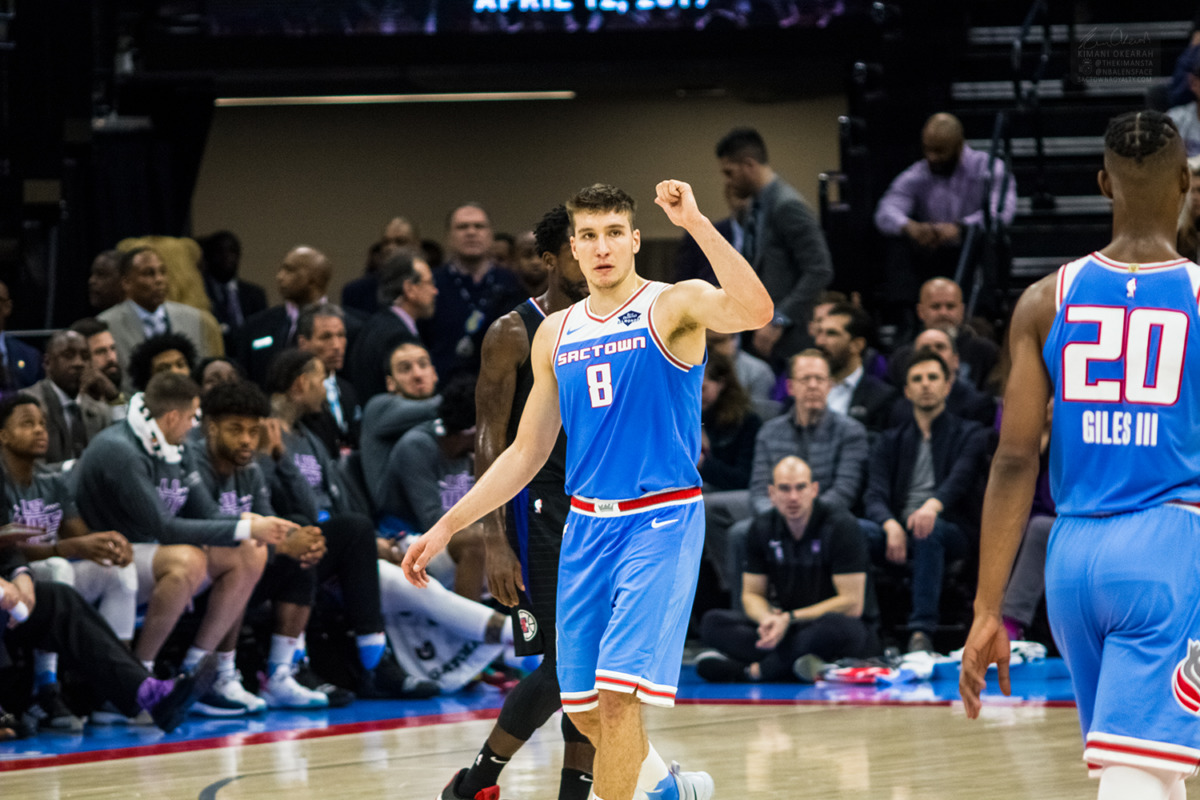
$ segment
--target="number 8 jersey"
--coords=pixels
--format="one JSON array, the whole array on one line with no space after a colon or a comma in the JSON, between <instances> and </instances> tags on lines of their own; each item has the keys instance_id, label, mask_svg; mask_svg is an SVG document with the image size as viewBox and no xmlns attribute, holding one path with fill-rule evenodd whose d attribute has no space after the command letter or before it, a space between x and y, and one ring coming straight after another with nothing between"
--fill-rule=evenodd
<instances>
[{"instance_id":1,"label":"number 8 jersey","mask_svg":"<svg viewBox=\"0 0 1200 800\"><path fill-rule=\"evenodd\" d=\"M704 365L689 365L672 355L651 321L653 305L668 283L646 282L623 306L602 318L592 314L585 299L572 305L565 314L554 352L554 366L559 388L560 413L567 438L566 493L580 497L610 500L631 499L666 490L698 487L701 482L696 465L700 452L700 394Z\"/></svg>"},{"instance_id":2,"label":"number 8 jersey","mask_svg":"<svg viewBox=\"0 0 1200 800\"><path fill-rule=\"evenodd\" d=\"M1055 389L1050 453L1051 487L1059 515L1101 515L1139 510L1171 501L1200 502L1200 266L1184 259L1141 265L1119 263L1097 253L1061 267L1057 275L1056 315L1042 353Z\"/></svg>"}]
</instances>

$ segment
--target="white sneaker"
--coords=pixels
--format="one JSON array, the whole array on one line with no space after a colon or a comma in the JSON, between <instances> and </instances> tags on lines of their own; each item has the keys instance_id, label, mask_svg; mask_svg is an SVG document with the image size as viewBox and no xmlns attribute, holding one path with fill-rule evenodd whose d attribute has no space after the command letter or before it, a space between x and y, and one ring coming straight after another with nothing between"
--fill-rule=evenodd
<instances>
[{"instance_id":1,"label":"white sneaker","mask_svg":"<svg viewBox=\"0 0 1200 800\"><path fill-rule=\"evenodd\" d=\"M235 717L264 712L267 708L267 703L257 696L247 691L242 684L240 674L235 671L228 674L218 676L210 691L201 697L192 707L191 712L201 716L216 717Z\"/></svg>"},{"instance_id":2,"label":"white sneaker","mask_svg":"<svg viewBox=\"0 0 1200 800\"><path fill-rule=\"evenodd\" d=\"M260 697L271 709L290 709L297 710L325 708L329 705L328 697L322 692L305 687L295 680L291 665L278 664L260 691Z\"/></svg>"},{"instance_id":3,"label":"white sneaker","mask_svg":"<svg viewBox=\"0 0 1200 800\"><path fill-rule=\"evenodd\" d=\"M678 762L671 761L670 774L675 778L679 794L680 800L710 800L714 794L715 788L713 779L708 773L700 771L696 772L683 772Z\"/></svg>"}]
</instances>

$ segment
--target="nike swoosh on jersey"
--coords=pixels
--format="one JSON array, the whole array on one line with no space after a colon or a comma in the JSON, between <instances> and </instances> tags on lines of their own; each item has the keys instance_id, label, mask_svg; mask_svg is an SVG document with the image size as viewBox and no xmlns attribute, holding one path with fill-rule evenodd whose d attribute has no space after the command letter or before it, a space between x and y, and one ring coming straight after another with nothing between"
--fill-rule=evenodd
<instances>
[{"instance_id":1,"label":"nike swoosh on jersey","mask_svg":"<svg viewBox=\"0 0 1200 800\"><path fill-rule=\"evenodd\" d=\"M660 521L657 517L651 521L651 527L655 529L660 528L672 523L680 521L676 518Z\"/></svg>"}]
</instances>

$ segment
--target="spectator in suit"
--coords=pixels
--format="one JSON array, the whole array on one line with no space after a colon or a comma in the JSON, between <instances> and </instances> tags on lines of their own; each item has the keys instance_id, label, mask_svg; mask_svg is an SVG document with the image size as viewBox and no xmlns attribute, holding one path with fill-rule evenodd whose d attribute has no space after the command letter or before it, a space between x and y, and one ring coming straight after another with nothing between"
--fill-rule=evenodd
<instances>
[{"instance_id":1,"label":"spectator in suit","mask_svg":"<svg viewBox=\"0 0 1200 800\"><path fill-rule=\"evenodd\" d=\"M112 422L112 415L108 406L82 391L82 380L90 359L87 342L79 333L67 330L58 332L51 336L46 346L45 363L47 377L26 390L42 406L48 437L48 447L43 457L46 463L55 466L78 458L92 438Z\"/></svg>"},{"instance_id":2,"label":"spectator in suit","mask_svg":"<svg viewBox=\"0 0 1200 800\"><path fill-rule=\"evenodd\" d=\"M417 322L429 319L435 311L438 294L430 265L410 250L395 252L379 270L379 295L386 308L368 319L361 337L351 349L348 373L360 399L366 403L374 396L387 391L386 381L391 353L400 342L421 343Z\"/></svg>"},{"instance_id":3,"label":"spectator in suit","mask_svg":"<svg viewBox=\"0 0 1200 800\"><path fill-rule=\"evenodd\" d=\"M930 328L921 333L914 342L916 349L929 348L946 362L951 371L949 395L946 400L946 408L960 418L975 421L989 429L995 428L997 403L991 396L979 391L971 384L958 377L959 357L954 342L945 331L935 328ZM892 408L890 426L902 424L911 416L912 403L906 397L897 399Z\"/></svg>"},{"instance_id":4,"label":"spectator in suit","mask_svg":"<svg viewBox=\"0 0 1200 800\"><path fill-rule=\"evenodd\" d=\"M319 303L304 309L297 323L297 345L299 350L312 353L324 363L328 375L324 382L327 401L318 413L305 416L302 420L322 441L329 453L336 459L346 452L357 449L362 419L362 411L355 388L338 373L343 367L346 349L346 331L342 309L330 303Z\"/></svg>"},{"instance_id":5,"label":"spectator in suit","mask_svg":"<svg viewBox=\"0 0 1200 800\"><path fill-rule=\"evenodd\" d=\"M10 292L6 284L0 282L0 369L0 389L21 389L31 386L44 376L41 355L37 349L5 332L6 323L12 313L13 303Z\"/></svg>"},{"instance_id":6,"label":"spectator in suit","mask_svg":"<svg viewBox=\"0 0 1200 800\"><path fill-rule=\"evenodd\" d=\"M986 470L987 431L980 424L960 418L945 409L952 379L949 367L937 353L923 347L911 359L905 393L913 412L908 420L880 436L872 449L864 508L867 519L874 524L869 537L876 552L882 551L889 562L903 564L912 559L912 571L909 651L933 651L933 636L937 628L945 564L970 557L978 537L983 478Z\"/></svg>"},{"instance_id":7,"label":"spectator in suit","mask_svg":"<svg viewBox=\"0 0 1200 800\"><path fill-rule=\"evenodd\" d=\"M817 298L833 277L831 257L818 221L798 192L776 175L769 165L765 143L758 132L750 128L739 128L728 133L717 145L716 154L727 185L736 197L753 199L746 220L742 252L760 277L775 304L775 320L752 334L751 349L758 355L779 365L801 349L811 345L807 327Z\"/></svg>"},{"instance_id":8,"label":"spectator in suit","mask_svg":"<svg viewBox=\"0 0 1200 800\"><path fill-rule=\"evenodd\" d=\"M85 337L88 349L88 362L81 381L81 390L95 400L107 404L112 421L119 421L125 418L127 398L120 388L123 382L115 340L106 323L93 317L78 319L69 329Z\"/></svg>"},{"instance_id":9,"label":"spectator in suit","mask_svg":"<svg viewBox=\"0 0 1200 800\"><path fill-rule=\"evenodd\" d=\"M873 327L870 317L860 308L845 303L832 306L820 321L816 334L817 347L824 352L830 363L832 384L828 397L828 408L861 422L871 434L876 434L887 428L897 393L892 386L865 372L863 358Z\"/></svg>"},{"instance_id":10,"label":"spectator in suit","mask_svg":"<svg viewBox=\"0 0 1200 800\"><path fill-rule=\"evenodd\" d=\"M98 254L92 262L87 285L89 305L98 313L103 311L125 300L125 294L122 284L120 270L121 253L116 250L107 250Z\"/></svg>"},{"instance_id":11,"label":"spectator in suit","mask_svg":"<svg viewBox=\"0 0 1200 800\"><path fill-rule=\"evenodd\" d=\"M868 606L869 558L866 539L852 516L844 510L829 506L818 497L819 487L803 460L789 455L775 465L769 489L772 508L755 517L747 542L742 589L743 612L717 609L706 612L702 624L702 643L717 649L700 654L696 661L697 674L711 682L793 680L796 662L808 655L824 661L867 657L879 651L877 637L863 615Z\"/></svg>"},{"instance_id":12,"label":"spectator in suit","mask_svg":"<svg viewBox=\"0 0 1200 800\"><path fill-rule=\"evenodd\" d=\"M432 316L420 326L437 372L446 380L460 372L476 375L479 368L480 350L484 334L493 321L509 311L525 298L515 275L495 263L492 257L493 230L488 213L477 203L467 203L453 209L447 219L447 262L435 270L434 277L439 299Z\"/></svg>"},{"instance_id":13,"label":"spectator in suit","mask_svg":"<svg viewBox=\"0 0 1200 800\"><path fill-rule=\"evenodd\" d=\"M324 302L328 285L332 277L332 267L327 257L318 250L305 246L292 248L285 256L276 273L277 288L283 300L281 304L267 308L250 317L242 329L239 347L239 360L245 368L250 379L262 385L271 362L277 353L295 345L297 325L301 310L312 303Z\"/></svg>"},{"instance_id":14,"label":"spectator in suit","mask_svg":"<svg viewBox=\"0 0 1200 800\"><path fill-rule=\"evenodd\" d=\"M227 352L236 352L239 333L248 318L267 308L266 294L262 287L239 278L238 273L242 251L240 240L231 231L223 230L211 234L199 240L203 256L205 290L211 302L212 311L220 326Z\"/></svg>"},{"instance_id":15,"label":"spectator in suit","mask_svg":"<svg viewBox=\"0 0 1200 800\"><path fill-rule=\"evenodd\" d=\"M934 328L945 331L954 341L960 357L956 376L981 390L997 362L999 349L995 342L978 334L969 326L964 324L965 308L961 289L952 279L939 277L928 280L921 287L916 313L923 330ZM905 367L914 349L911 343L896 348L889 361L887 378L893 385L902 388L904 384Z\"/></svg>"},{"instance_id":16,"label":"spectator in suit","mask_svg":"<svg viewBox=\"0 0 1200 800\"><path fill-rule=\"evenodd\" d=\"M408 220L402 217L395 217L389 221L383 230L381 239L373 244L369 251L364 275L345 284L342 291L342 305L344 309L352 309L368 316L381 310L387 304L381 304L378 294L379 284L379 270L386 261L399 250L415 250L420 242L416 227Z\"/></svg>"},{"instance_id":17,"label":"spectator in suit","mask_svg":"<svg viewBox=\"0 0 1200 800\"><path fill-rule=\"evenodd\" d=\"M939 113L930 117L923 128L921 140L924 157L897 176L879 201L875 216L876 228L889 240L883 286L883 296L895 315L907 315L907 307L917 298L919 283L939 275L953 275L957 266L966 227L983 223L984 202L989 202L993 215L1004 204L1000 217L1006 225L1011 223L1016 211L1016 186L1013 176L1005 173L1003 160L994 164L990 199L984 197L990 155L966 146L961 122L954 115ZM896 322L911 326L911 317Z\"/></svg>"},{"instance_id":18,"label":"spectator in suit","mask_svg":"<svg viewBox=\"0 0 1200 800\"><path fill-rule=\"evenodd\" d=\"M689 234L684 233L675 256L674 282L691 279L705 280L715 285L718 283L714 272L699 246ZM751 205L752 197L736 195L730 183L724 186L724 195L730 209L730 216L713 223L719 232L741 253L745 243L745 221Z\"/></svg>"},{"instance_id":19,"label":"spectator in suit","mask_svg":"<svg viewBox=\"0 0 1200 800\"><path fill-rule=\"evenodd\" d=\"M190 306L166 300L168 283L166 270L162 260L155 251L147 247L136 247L123 254L120 263L122 283L128 299L99 314L98 318L107 323L117 345L118 362L126 378L122 388L127 394L131 394L133 387L129 380L128 366L130 357L135 348L149 337L164 333L175 333L187 337L193 345L193 349L203 357L224 354L219 342L213 347L205 333L206 325L202 315L206 313Z\"/></svg>"}]
</instances>

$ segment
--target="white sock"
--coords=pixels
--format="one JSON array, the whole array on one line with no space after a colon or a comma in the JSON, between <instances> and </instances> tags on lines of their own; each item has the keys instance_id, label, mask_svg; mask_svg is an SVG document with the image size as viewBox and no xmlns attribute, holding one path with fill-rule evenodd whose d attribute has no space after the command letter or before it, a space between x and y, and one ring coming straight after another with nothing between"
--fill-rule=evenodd
<instances>
[{"instance_id":1,"label":"white sock","mask_svg":"<svg viewBox=\"0 0 1200 800\"><path fill-rule=\"evenodd\" d=\"M1101 771L1098 800L1171 800L1171 793L1176 783L1182 783L1180 773L1145 769L1121 765L1105 766Z\"/></svg>"},{"instance_id":2,"label":"white sock","mask_svg":"<svg viewBox=\"0 0 1200 800\"><path fill-rule=\"evenodd\" d=\"M183 662L183 670L189 672L195 668L199 663L210 651L205 650L192 646L188 651Z\"/></svg>"},{"instance_id":3,"label":"white sock","mask_svg":"<svg viewBox=\"0 0 1200 800\"><path fill-rule=\"evenodd\" d=\"M648 752L642 764L637 783L637 790L649 793L657 789L660 785L670 774L666 764L656 751L653 745L648 742Z\"/></svg>"},{"instance_id":4,"label":"white sock","mask_svg":"<svg viewBox=\"0 0 1200 800\"><path fill-rule=\"evenodd\" d=\"M236 651L217 651L217 673L218 677L226 680L234 677L236 670Z\"/></svg>"},{"instance_id":5,"label":"white sock","mask_svg":"<svg viewBox=\"0 0 1200 800\"><path fill-rule=\"evenodd\" d=\"M272 673L278 665L286 665L290 666L293 662L293 657L297 649L299 639L278 634L273 634L271 641L271 646L268 661L269 668Z\"/></svg>"}]
</instances>

